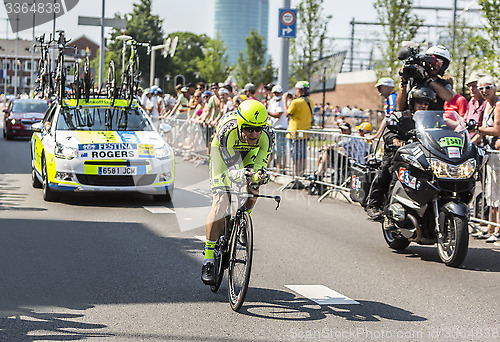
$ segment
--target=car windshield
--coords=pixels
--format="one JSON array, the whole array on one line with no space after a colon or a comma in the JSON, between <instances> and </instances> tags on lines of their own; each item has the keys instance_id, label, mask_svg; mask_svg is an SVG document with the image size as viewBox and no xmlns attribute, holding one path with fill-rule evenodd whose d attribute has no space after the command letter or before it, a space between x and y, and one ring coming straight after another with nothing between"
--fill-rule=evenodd
<instances>
[{"instance_id":1,"label":"car windshield","mask_svg":"<svg viewBox=\"0 0 500 342\"><path fill-rule=\"evenodd\" d=\"M101 107L62 107L61 112L58 118L56 129L61 130L76 130L99 131L115 131L119 130L128 131L152 131L153 129L150 122L143 111L137 108Z\"/></svg>"},{"instance_id":2,"label":"car windshield","mask_svg":"<svg viewBox=\"0 0 500 342\"><path fill-rule=\"evenodd\" d=\"M44 113L46 112L48 108L48 104L44 101L17 101L13 103L12 112L17 113Z\"/></svg>"}]
</instances>

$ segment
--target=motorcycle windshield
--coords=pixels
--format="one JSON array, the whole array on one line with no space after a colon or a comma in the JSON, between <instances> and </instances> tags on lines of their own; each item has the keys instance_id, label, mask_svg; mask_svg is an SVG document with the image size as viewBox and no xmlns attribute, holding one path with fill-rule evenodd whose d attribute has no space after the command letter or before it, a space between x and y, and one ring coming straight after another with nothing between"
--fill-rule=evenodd
<instances>
[{"instance_id":1,"label":"motorcycle windshield","mask_svg":"<svg viewBox=\"0 0 500 342\"><path fill-rule=\"evenodd\" d=\"M470 139L463 119L454 111L416 111L413 117L415 124L417 135L426 149L439 156L458 161L462 159L467 153L470 147Z\"/></svg>"}]
</instances>

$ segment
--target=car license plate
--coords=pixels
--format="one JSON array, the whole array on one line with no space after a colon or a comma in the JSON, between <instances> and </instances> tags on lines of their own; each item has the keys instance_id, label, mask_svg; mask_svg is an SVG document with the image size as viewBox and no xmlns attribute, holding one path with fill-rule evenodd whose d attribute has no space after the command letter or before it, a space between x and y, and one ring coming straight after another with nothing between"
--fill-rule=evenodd
<instances>
[{"instance_id":1,"label":"car license plate","mask_svg":"<svg viewBox=\"0 0 500 342\"><path fill-rule=\"evenodd\" d=\"M137 173L137 168L135 167L98 167L98 174L101 175L136 175Z\"/></svg>"}]
</instances>

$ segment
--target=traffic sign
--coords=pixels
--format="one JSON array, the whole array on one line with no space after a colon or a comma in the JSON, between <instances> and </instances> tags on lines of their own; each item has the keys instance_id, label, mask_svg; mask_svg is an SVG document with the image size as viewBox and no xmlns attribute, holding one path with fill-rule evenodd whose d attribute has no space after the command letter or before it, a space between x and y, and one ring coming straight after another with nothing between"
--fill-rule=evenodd
<instances>
[{"instance_id":1,"label":"traffic sign","mask_svg":"<svg viewBox=\"0 0 500 342\"><path fill-rule=\"evenodd\" d=\"M296 38L297 16L297 10L289 8L279 8L279 18L278 37L285 38Z\"/></svg>"}]
</instances>

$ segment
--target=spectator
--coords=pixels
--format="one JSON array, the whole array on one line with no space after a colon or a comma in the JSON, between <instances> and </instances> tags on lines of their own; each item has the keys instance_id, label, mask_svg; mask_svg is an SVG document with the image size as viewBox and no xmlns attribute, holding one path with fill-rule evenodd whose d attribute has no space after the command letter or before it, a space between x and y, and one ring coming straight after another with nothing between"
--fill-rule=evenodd
<instances>
[{"instance_id":1,"label":"spectator","mask_svg":"<svg viewBox=\"0 0 500 342\"><path fill-rule=\"evenodd\" d=\"M204 82L198 82L196 85L196 90L200 91L202 94L206 89L206 87Z\"/></svg>"},{"instance_id":2,"label":"spectator","mask_svg":"<svg viewBox=\"0 0 500 342\"><path fill-rule=\"evenodd\" d=\"M228 95L231 100L234 97L233 88L231 85L232 84L227 83L225 85L224 83L224 88L228 90Z\"/></svg>"},{"instance_id":3,"label":"spectator","mask_svg":"<svg viewBox=\"0 0 500 342\"><path fill-rule=\"evenodd\" d=\"M158 120L159 122L160 110L158 100L156 95L153 94L153 90L149 89L146 96L146 100L144 104L144 108L151 118L156 128L157 125Z\"/></svg>"},{"instance_id":4,"label":"spectator","mask_svg":"<svg viewBox=\"0 0 500 342\"><path fill-rule=\"evenodd\" d=\"M467 111L468 104L466 98L453 90L454 80L452 76L446 73L443 77L450 85L452 89L453 98L449 101L445 101L443 107L445 111L454 111L458 113L462 117L464 117Z\"/></svg>"},{"instance_id":5,"label":"spectator","mask_svg":"<svg viewBox=\"0 0 500 342\"><path fill-rule=\"evenodd\" d=\"M188 101L186 97L186 93L188 92L188 88L184 87L180 84L179 83L176 87L177 94L177 99L176 103L172 109L165 115L159 118L161 119L165 117L165 118L169 118L171 116L175 114L175 118L178 119L187 119L188 103Z\"/></svg>"},{"instance_id":6,"label":"spectator","mask_svg":"<svg viewBox=\"0 0 500 342\"><path fill-rule=\"evenodd\" d=\"M214 128L219 118L220 110L220 100L218 90L219 92L219 86L216 82L212 83L210 88L212 93L212 95L210 99L209 98L208 106L210 111L209 116L207 123L211 125Z\"/></svg>"},{"instance_id":7,"label":"spectator","mask_svg":"<svg viewBox=\"0 0 500 342\"><path fill-rule=\"evenodd\" d=\"M306 154L308 135L306 134L297 134L297 130L309 130L311 127L312 109L314 105L309 97L309 83L306 81L300 81L295 84L296 96L291 102L289 107L287 101L288 97L293 98L290 93L286 92L283 97L284 110L289 118L289 123L288 130L292 133L288 136L292 140L293 148L293 158L295 161L295 171L296 175L302 176L306 168Z\"/></svg>"},{"instance_id":8,"label":"spectator","mask_svg":"<svg viewBox=\"0 0 500 342\"><path fill-rule=\"evenodd\" d=\"M381 96L385 99L384 103L384 107L385 117L382 121L380 126L377 132L373 138L375 140L381 137L386 126L386 122L392 114L396 108L396 99L397 95L394 91L395 85L393 79L388 77L384 77L379 79L375 86Z\"/></svg>"},{"instance_id":9,"label":"spectator","mask_svg":"<svg viewBox=\"0 0 500 342\"><path fill-rule=\"evenodd\" d=\"M472 118L480 126L482 125L484 110L487 103L481 94L477 87L478 80L485 75L481 75L477 73L473 72L468 80L467 80L466 84L469 89L470 94L471 98L468 103L467 111L464 120L467 124ZM470 135L473 142L478 143L483 143L480 140L481 136L471 131Z\"/></svg>"},{"instance_id":10,"label":"spectator","mask_svg":"<svg viewBox=\"0 0 500 342\"><path fill-rule=\"evenodd\" d=\"M219 117L221 118L228 113L235 110L235 107L232 101L229 97L229 91L225 88L220 88L219 91L220 104L221 108L220 109L220 113Z\"/></svg>"},{"instance_id":11,"label":"spectator","mask_svg":"<svg viewBox=\"0 0 500 342\"><path fill-rule=\"evenodd\" d=\"M193 83L189 83L185 86L188 88L187 94L185 95L188 100L190 100L194 94L196 89L194 84Z\"/></svg>"},{"instance_id":12,"label":"spectator","mask_svg":"<svg viewBox=\"0 0 500 342\"><path fill-rule=\"evenodd\" d=\"M275 85L276 84L270 83L269 83L263 87L265 91L263 101L262 101L266 107L267 107L271 98L273 97L272 90Z\"/></svg>"},{"instance_id":13,"label":"spectator","mask_svg":"<svg viewBox=\"0 0 500 342\"><path fill-rule=\"evenodd\" d=\"M256 89L256 88L254 84L250 83L247 83L244 88L246 99L250 99L259 100L255 97Z\"/></svg>"},{"instance_id":14,"label":"spectator","mask_svg":"<svg viewBox=\"0 0 500 342\"><path fill-rule=\"evenodd\" d=\"M487 102L484 113L482 126L477 128L476 133L483 136L490 149L495 150L500 150L500 141L498 138L500 135L500 105L498 105L500 98L496 93L497 87L494 79L490 76L483 76L478 81L478 89ZM486 182L484 196L485 194L486 204L490 206L490 222L498 223L498 210L500 199L500 155L496 153L490 153L486 168ZM486 233L478 238L487 238L486 242L493 242L500 241L500 227L488 224Z\"/></svg>"},{"instance_id":15,"label":"spectator","mask_svg":"<svg viewBox=\"0 0 500 342\"><path fill-rule=\"evenodd\" d=\"M288 118L284 111L284 108L282 96L282 87L279 85L274 85L271 91L273 95L268 102L268 113L270 117L269 121L274 130L279 130L286 131L288 127ZM275 132L275 156L276 164L278 171L284 172L286 165L286 141L284 132Z\"/></svg>"},{"instance_id":16,"label":"spectator","mask_svg":"<svg viewBox=\"0 0 500 342\"><path fill-rule=\"evenodd\" d=\"M139 87L137 90L137 92L135 97L139 104L139 106L143 107L142 106L143 91L142 87Z\"/></svg>"}]
</instances>

